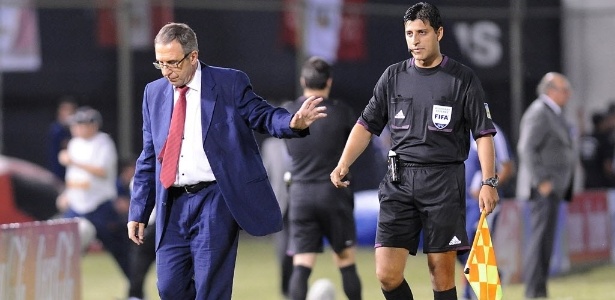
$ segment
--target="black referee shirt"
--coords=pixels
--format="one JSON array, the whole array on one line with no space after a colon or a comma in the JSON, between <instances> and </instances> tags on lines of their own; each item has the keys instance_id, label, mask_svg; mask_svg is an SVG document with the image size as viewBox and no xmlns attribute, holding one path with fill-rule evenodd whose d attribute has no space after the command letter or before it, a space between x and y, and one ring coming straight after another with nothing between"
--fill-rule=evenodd
<instances>
[{"instance_id":1,"label":"black referee shirt","mask_svg":"<svg viewBox=\"0 0 615 300\"><path fill-rule=\"evenodd\" d=\"M483 135L496 133L485 98L485 94L478 78L470 68L444 55L441 65L433 68L417 68L412 58L388 67L375 86L373 96L357 121L373 133L379 135L386 125L390 127L392 148L404 161L419 163L461 163L468 157L469 145L468 137L471 130L475 139Z\"/></svg>"},{"instance_id":2,"label":"black referee shirt","mask_svg":"<svg viewBox=\"0 0 615 300\"><path fill-rule=\"evenodd\" d=\"M293 182L308 181L330 181L330 172L335 168L342 153L351 130L356 122L357 116L350 106L339 100L326 99L320 104L327 107L327 117L319 120L310 125L310 134L302 138L285 139L292 162L291 173ZM296 100L283 106L292 113L297 112L306 97L301 97Z\"/></svg>"}]
</instances>

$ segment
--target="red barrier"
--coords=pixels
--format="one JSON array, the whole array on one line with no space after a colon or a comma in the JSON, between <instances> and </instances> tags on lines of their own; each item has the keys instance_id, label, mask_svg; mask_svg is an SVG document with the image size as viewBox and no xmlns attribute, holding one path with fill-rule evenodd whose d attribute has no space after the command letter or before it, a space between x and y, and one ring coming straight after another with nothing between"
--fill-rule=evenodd
<instances>
[{"instance_id":1,"label":"red barrier","mask_svg":"<svg viewBox=\"0 0 615 300\"><path fill-rule=\"evenodd\" d=\"M27 299L48 299L77 300L81 299L81 279L80 268L81 256L77 220L54 220L37 222L4 224L0 226L0 299L22 300Z\"/></svg>"},{"instance_id":2,"label":"red barrier","mask_svg":"<svg viewBox=\"0 0 615 300\"><path fill-rule=\"evenodd\" d=\"M498 266L501 272L500 277L502 283L504 284L521 282L522 272L521 273L523 245L523 239L521 211L520 202L508 199L500 201L501 210L497 219L497 226L492 226L495 230L492 235Z\"/></svg>"},{"instance_id":3,"label":"red barrier","mask_svg":"<svg viewBox=\"0 0 615 300\"><path fill-rule=\"evenodd\" d=\"M568 246L570 261L572 265L602 262L608 262L610 258L610 223L607 202L607 195L606 191L586 191L581 193L576 194L573 200L569 205L568 210Z\"/></svg>"},{"instance_id":4,"label":"red barrier","mask_svg":"<svg viewBox=\"0 0 615 300\"><path fill-rule=\"evenodd\" d=\"M583 191L575 195L572 203L562 204L563 210L558 218L557 238L554 247L551 265L551 272L555 274L568 271L573 268L590 264L609 263L612 254L615 262L615 238L615 191L613 191L613 198L610 210L613 215L613 221L609 213L609 206L607 200L607 190ZM500 201L501 210L492 236L499 268L501 272L501 281L505 284L522 282L522 264L524 253L528 235L530 230L524 222L529 222L528 216L529 212L524 202L511 200Z\"/></svg>"},{"instance_id":5,"label":"red barrier","mask_svg":"<svg viewBox=\"0 0 615 300\"><path fill-rule=\"evenodd\" d=\"M25 214L20 210L16 207L15 202L13 196L13 191L10 180L10 174L0 174L0 224L4 223L19 222L28 222L35 221L35 219Z\"/></svg>"}]
</instances>

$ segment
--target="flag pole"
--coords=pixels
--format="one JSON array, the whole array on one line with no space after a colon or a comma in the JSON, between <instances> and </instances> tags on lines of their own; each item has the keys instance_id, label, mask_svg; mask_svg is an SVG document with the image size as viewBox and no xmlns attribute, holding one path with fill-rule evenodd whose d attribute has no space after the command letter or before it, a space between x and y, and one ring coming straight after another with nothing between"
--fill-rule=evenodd
<instances>
[{"instance_id":1,"label":"flag pole","mask_svg":"<svg viewBox=\"0 0 615 300\"><path fill-rule=\"evenodd\" d=\"M485 220L487 214L485 210L483 210L480 217L479 221L477 225L477 230L475 235L474 238L466 264L464 271L465 274L469 274L469 271L468 262L472 261L473 257L475 254L475 249L479 239L480 231Z\"/></svg>"}]
</instances>

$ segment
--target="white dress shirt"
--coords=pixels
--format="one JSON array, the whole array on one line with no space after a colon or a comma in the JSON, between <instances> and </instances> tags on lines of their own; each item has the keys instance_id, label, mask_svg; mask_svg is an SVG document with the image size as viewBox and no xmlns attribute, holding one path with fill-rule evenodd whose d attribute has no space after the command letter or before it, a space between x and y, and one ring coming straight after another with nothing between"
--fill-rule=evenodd
<instances>
[{"instance_id":1,"label":"white dress shirt","mask_svg":"<svg viewBox=\"0 0 615 300\"><path fill-rule=\"evenodd\" d=\"M201 73L201 66L199 63L193 79L187 85L189 89L186 95L186 117L184 127L184 132L178 165L178 172L174 186L192 185L204 181L214 181L215 177L203 147L203 140L201 118ZM176 102L179 96L179 91L175 88L174 95L174 101Z\"/></svg>"}]
</instances>

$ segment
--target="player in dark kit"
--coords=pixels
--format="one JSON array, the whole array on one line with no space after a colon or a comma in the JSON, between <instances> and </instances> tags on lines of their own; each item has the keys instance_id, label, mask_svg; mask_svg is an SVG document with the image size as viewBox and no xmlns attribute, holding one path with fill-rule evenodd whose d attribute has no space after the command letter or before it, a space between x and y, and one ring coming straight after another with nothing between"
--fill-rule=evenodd
<instances>
[{"instance_id":1,"label":"player in dark kit","mask_svg":"<svg viewBox=\"0 0 615 300\"><path fill-rule=\"evenodd\" d=\"M363 151L374 134L379 135L387 125L391 134L391 147L389 171L381 183L379 190L380 208L375 248L376 272L386 299L413 299L412 292L403 274L408 254L416 255L418 249L419 233L423 230L423 252L427 253L428 266L435 300L457 299L455 283L455 267L457 251L467 251L470 247L465 228L465 187L464 160L468 157L470 131L476 139L484 184L479 192L479 208L489 213L494 209L499 198L496 189L493 137L495 131L480 82L472 70L440 52L439 42L444 32L439 12L435 6L422 2L409 7L404 16L405 39L412 58L393 65L386 69L374 88L374 93L353 129L337 166L331 174L331 180L336 187L348 187L349 181L344 179L350 166Z\"/></svg>"},{"instance_id":2,"label":"player in dark kit","mask_svg":"<svg viewBox=\"0 0 615 300\"><path fill-rule=\"evenodd\" d=\"M308 97L317 96L326 99L321 103L327 106L328 117L318 124L313 124L310 128L310 135L300 140L287 140L286 143L292 160L291 171L292 181L289 192L289 208L290 242L289 251L293 256L293 270L289 285L289 293L292 300L305 300L307 293L307 286L309 277L316 260L317 253L323 252L323 237L326 237L335 253L334 259L342 275L343 288L347 297L352 300L361 298L361 285L355 265L356 233L353 211L354 207L354 198L351 189L337 189L329 183L329 170L335 167L344 147L344 142L348 137L356 120L356 116L350 107L341 101L328 99L332 81L329 65L322 58L312 57L306 61L302 68L301 79L304 95L285 107L291 112L297 111Z\"/></svg>"}]
</instances>

